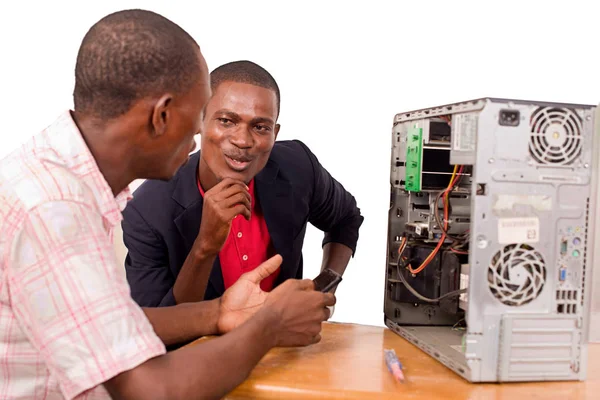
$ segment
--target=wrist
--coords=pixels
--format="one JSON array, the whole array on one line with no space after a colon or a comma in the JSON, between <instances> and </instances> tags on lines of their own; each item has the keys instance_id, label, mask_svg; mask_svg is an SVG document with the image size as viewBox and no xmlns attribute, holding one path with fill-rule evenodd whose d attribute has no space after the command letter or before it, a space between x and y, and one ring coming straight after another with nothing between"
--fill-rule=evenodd
<instances>
[{"instance_id":1,"label":"wrist","mask_svg":"<svg viewBox=\"0 0 600 400\"><path fill-rule=\"evenodd\" d=\"M201 262L206 260L210 258L216 257L218 255L219 249L216 249L208 244L207 241L203 240L198 237L194 243L191 252L196 262Z\"/></svg>"},{"instance_id":2,"label":"wrist","mask_svg":"<svg viewBox=\"0 0 600 400\"><path fill-rule=\"evenodd\" d=\"M279 325L280 317L276 311L272 307L268 306L263 306L255 315L253 319L261 326L262 335L261 336L268 346L270 348L276 347L279 342Z\"/></svg>"},{"instance_id":3,"label":"wrist","mask_svg":"<svg viewBox=\"0 0 600 400\"><path fill-rule=\"evenodd\" d=\"M223 325L221 320L222 314L222 297L218 297L217 299L212 300L210 300L215 302L216 311L215 314L216 315L215 320L215 331L216 331L218 335L223 335L229 332L229 330L223 328Z\"/></svg>"},{"instance_id":4,"label":"wrist","mask_svg":"<svg viewBox=\"0 0 600 400\"><path fill-rule=\"evenodd\" d=\"M211 300L198 302L194 303L197 310L194 319L196 327L196 332L200 334L198 336L221 334L218 327L220 312L220 307L221 303L220 298Z\"/></svg>"}]
</instances>

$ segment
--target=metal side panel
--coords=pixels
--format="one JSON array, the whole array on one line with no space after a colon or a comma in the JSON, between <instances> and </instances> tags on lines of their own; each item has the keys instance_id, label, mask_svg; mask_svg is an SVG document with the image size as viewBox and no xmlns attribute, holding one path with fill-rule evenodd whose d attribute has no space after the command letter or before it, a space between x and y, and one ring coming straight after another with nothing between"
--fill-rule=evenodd
<instances>
[{"instance_id":1,"label":"metal side panel","mask_svg":"<svg viewBox=\"0 0 600 400\"><path fill-rule=\"evenodd\" d=\"M555 380L579 380L579 370L586 367L580 363L581 341L581 333L577 317L556 318L555 316L541 315L503 315L502 322L498 363L499 381L532 381Z\"/></svg>"},{"instance_id":2,"label":"metal side panel","mask_svg":"<svg viewBox=\"0 0 600 400\"><path fill-rule=\"evenodd\" d=\"M595 138L593 148L593 160L592 169L593 173L592 186L592 196L590 210L592 210L590 236L589 240L591 251L591 258L588 263L586 276L592 284L588 286L588 298L591 299L590 304L588 327L588 339L590 343L600 343L600 273L595 269L595 264L600 258L600 235L598 231L600 224L600 212L596 211L599 205L600 185L600 105L596 108L595 119Z\"/></svg>"},{"instance_id":3,"label":"metal side panel","mask_svg":"<svg viewBox=\"0 0 600 400\"><path fill-rule=\"evenodd\" d=\"M422 350L465 379L471 382L471 371L464 354L462 342L463 332L454 330L450 326L446 327L417 326L403 327L388 319L386 324L390 329Z\"/></svg>"}]
</instances>

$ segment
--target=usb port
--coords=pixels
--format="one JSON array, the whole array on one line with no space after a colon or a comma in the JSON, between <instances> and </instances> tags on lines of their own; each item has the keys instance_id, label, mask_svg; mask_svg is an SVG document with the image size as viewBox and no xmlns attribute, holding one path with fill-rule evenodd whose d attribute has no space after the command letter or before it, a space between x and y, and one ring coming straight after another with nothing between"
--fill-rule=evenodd
<instances>
[{"instance_id":1,"label":"usb port","mask_svg":"<svg viewBox=\"0 0 600 400\"><path fill-rule=\"evenodd\" d=\"M568 246L568 241L565 239L564 238L561 242L560 248L560 252L563 256L567 254Z\"/></svg>"},{"instance_id":2,"label":"usb port","mask_svg":"<svg viewBox=\"0 0 600 400\"><path fill-rule=\"evenodd\" d=\"M561 281L565 281L567 276L567 272L566 268L562 267L564 268L560 268L559 273L559 280Z\"/></svg>"}]
</instances>

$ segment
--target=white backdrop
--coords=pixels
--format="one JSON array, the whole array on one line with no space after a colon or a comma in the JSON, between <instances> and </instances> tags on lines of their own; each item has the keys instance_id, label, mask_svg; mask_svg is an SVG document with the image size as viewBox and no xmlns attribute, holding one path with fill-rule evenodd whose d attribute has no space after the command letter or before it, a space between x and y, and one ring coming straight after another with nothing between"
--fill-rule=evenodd
<instances>
[{"instance_id":1,"label":"white backdrop","mask_svg":"<svg viewBox=\"0 0 600 400\"><path fill-rule=\"evenodd\" d=\"M390 135L394 113L486 96L596 104L600 103L600 29L598 25L599 1L393 1L220 1L102 1L96 2L10 2L2 7L0 18L1 61L0 66L2 125L0 132L0 158L51 122L61 111L72 106L75 58L81 40L87 29L105 14L125 8L153 9L178 23L198 40L211 70L223 63L244 58L257 62L273 74L282 90L281 139L299 138L307 143L327 169L355 195L365 217L357 252L338 290L338 304L333 320L378 325L383 323L383 302L386 226L389 197L389 167ZM312 277L320 270L322 233L311 227L308 231L304 249L306 277Z\"/></svg>"}]
</instances>

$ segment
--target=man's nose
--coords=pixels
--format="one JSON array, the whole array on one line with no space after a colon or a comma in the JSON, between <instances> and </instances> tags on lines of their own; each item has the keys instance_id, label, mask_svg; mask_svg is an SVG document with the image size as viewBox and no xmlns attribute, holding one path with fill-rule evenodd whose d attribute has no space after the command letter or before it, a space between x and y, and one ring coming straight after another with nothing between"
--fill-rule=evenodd
<instances>
[{"instance_id":1,"label":"man's nose","mask_svg":"<svg viewBox=\"0 0 600 400\"><path fill-rule=\"evenodd\" d=\"M238 128L233 131L230 137L230 142L239 148L250 148L254 145L254 140L252 134L247 126L241 123Z\"/></svg>"}]
</instances>

